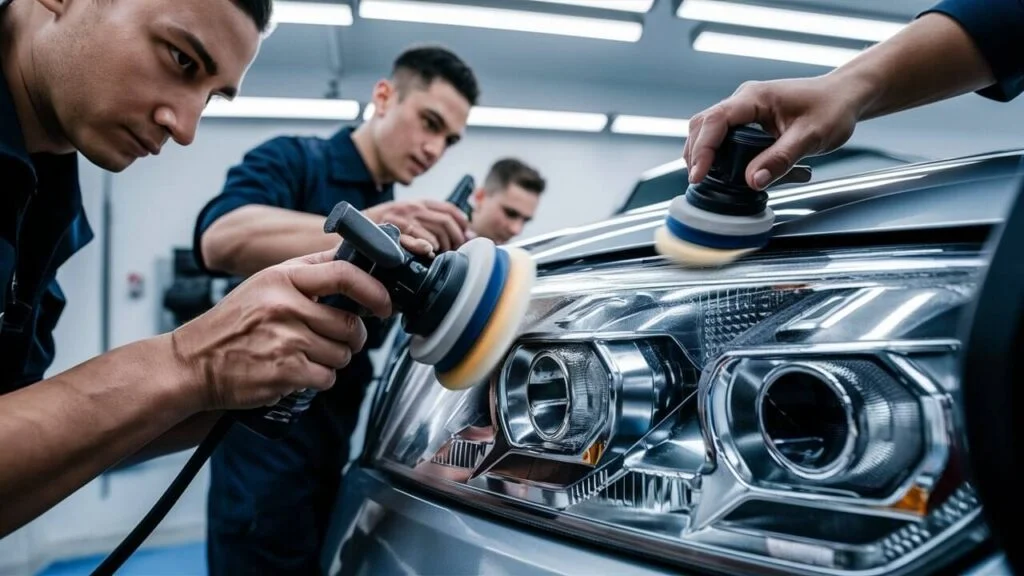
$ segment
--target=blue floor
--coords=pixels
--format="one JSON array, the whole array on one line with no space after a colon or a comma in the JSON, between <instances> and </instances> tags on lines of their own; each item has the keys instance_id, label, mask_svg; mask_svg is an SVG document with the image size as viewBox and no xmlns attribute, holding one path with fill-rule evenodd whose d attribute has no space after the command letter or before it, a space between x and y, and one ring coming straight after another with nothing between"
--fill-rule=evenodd
<instances>
[{"instance_id":1,"label":"blue floor","mask_svg":"<svg viewBox=\"0 0 1024 576\"><path fill-rule=\"evenodd\" d=\"M206 576L206 560L205 543L199 542L192 544L171 547L139 550L131 557L117 573L121 576ZM38 576L88 576L95 567L103 560L104 556L98 555L93 557L88 557L54 563L36 575Z\"/></svg>"}]
</instances>

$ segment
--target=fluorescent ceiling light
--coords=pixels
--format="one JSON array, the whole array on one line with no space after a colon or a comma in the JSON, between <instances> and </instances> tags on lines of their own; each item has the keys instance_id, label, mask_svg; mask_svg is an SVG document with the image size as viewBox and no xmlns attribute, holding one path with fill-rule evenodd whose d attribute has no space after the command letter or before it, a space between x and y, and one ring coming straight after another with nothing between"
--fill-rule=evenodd
<instances>
[{"instance_id":1,"label":"fluorescent ceiling light","mask_svg":"<svg viewBox=\"0 0 1024 576\"><path fill-rule=\"evenodd\" d=\"M677 11L677 17L701 21L837 37L876 42L882 41L897 33L906 24L895 22L774 8L714 0L683 0Z\"/></svg>"},{"instance_id":2,"label":"fluorescent ceiling light","mask_svg":"<svg viewBox=\"0 0 1024 576\"><path fill-rule=\"evenodd\" d=\"M507 108L501 108L477 106L471 109L467 122L468 126L572 131L591 132L601 132L607 124L608 118L606 114ZM372 117L375 109L373 103L368 103L363 111L363 119L368 120Z\"/></svg>"},{"instance_id":3,"label":"fluorescent ceiling light","mask_svg":"<svg viewBox=\"0 0 1024 576\"><path fill-rule=\"evenodd\" d=\"M532 0L532 1L603 9L639 13L647 13L652 7L654 0Z\"/></svg>"},{"instance_id":4,"label":"fluorescent ceiling light","mask_svg":"<svg viewBox=\"0 0 1024 576\"><path fill-rule=\"evenodd\" d=\"M263 97L239 97L232 101L218 99L210 101L202 115L208 117L233 118L309 119L314 120L353 120L358 117L360 105L357 101L332 99L275 98Z\"/></svg>"},{"instance_id":5,"label":"fluorescent ceiling light","mask_svg":"<svg viewBox=\"0 0 1024 576\"><path fill-rule=\"evenodd\" d=\"M641 22L592 18L497 8L403 0L361 0L359 7L360 18L450 25L570 36L629 42L635 42L640 39L643 29Z\"/></svg>"},{"instance_id":6,"label":"fluorescent ceiling light","mask_svg":"<svg viewBox=\"0 0 1024 576\"><path fill-rule=\"evenodd\" d=\"M612 121L611 131L615 133L675 137L687 137L688 131L689 119L665 118L625 115L619 115Z\"/></svg>"},{"instance_id":7,"label":"fluorescent ceiling light","mask_svg":"<svg viewBox=\"0 0 1024 576\"><path fill-rule=\"evenodd\" d=\"M607 124L608 117L604 114L505 108L481 107L473 107L470 112L468 123L471 126L521 128L592 132L601 132Z\"/></svg>"},{"instance_id":8,"label":"fluorescent ceiling light","mask_svg":"<svg viewBox=\"0 0 1024 576\"><path fill-rule=\"evenodd\" d=\"M823 66L838 67L860 54L859 50L746 36L704 31L700 33L692 45L695 51L803 63Z\"/></svg>"},{"instance_id":9,"label":"fluorescent ceiling light","mask_svg":"<svg viewBox=\"0 0 1024 576\"><path fill-rule=\"evenodd\" d=\"M346 4L278 0L274 2L272 13L272 24L301 24L316 25L349 26L353 25L353 17L351 7Z\"/></svg>"}]
</instances>

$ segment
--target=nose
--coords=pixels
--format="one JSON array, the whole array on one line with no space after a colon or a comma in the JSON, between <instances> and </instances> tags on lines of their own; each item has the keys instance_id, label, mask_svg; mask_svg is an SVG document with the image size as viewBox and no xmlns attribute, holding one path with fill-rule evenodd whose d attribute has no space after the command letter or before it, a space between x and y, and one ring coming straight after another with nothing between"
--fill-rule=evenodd
<instances>
[{"instance_id":1,"label":"nose","mask_svg":"<svg viewBox=\"0 0 1024 576\"><path fill-rule=\"evenodd\" d=\"M176 143L182 146L188 146L194 141L200 116L202 111L201 107L197 108L185 105L174 107L165 105L159 107L154 114L154 121L164 129Z\"/></svg>"},{"instance_id":2,"label":"nose","mask_svg":"<svg viewBox=\"0 0 1024 576\"><path fill-rule=\"evenodd\" d=\"M430 138L426 143L424 150L428 158L431 163L435 162L440 157L444 150L445 146L445 140L442 136L438 138Z\"/></svg>"},{"instance_id":3,"label":"nose","mask_svg":"<svg viewBox=\"0 0 1024 576\"><path fill-rule=\"evenodd\" d=\"M522 231L524 224L522 220L518 219L513 219L509 228L510 236L515 236L519 235Z\"/></svg>"}]
</instances>

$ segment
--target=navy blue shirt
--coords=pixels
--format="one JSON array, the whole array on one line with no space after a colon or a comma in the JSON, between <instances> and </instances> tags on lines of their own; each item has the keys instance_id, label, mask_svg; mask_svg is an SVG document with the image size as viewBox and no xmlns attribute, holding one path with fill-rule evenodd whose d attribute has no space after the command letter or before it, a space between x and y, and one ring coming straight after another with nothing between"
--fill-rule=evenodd
<instances>
[{"instance_id":1,"label":"navy blue shirt","mask_svg":"<svg viewBox=\"0 0 1024 576\"><path fill-rule=\"evenodd\" d=\"M193 248L198 267L213 275L221 275L220 271L210 270L202 258L200 238L214 221L231 211L246 205L259 204L326 216L339 201L346 201L361 210L393 199L393 188L390 184L378 189L352 138L353 129L345 127L328 139L313 137L285 136L273 138L246 153L241 163L230 168L222 191L203 208L197 219L194 235ZM388 324L375 318L363 318L367 331L367 343L362 353L355 355L344 371L345 378L350 383L367 384L372 377L372 366L365 350L380 345ZM336 385L330 392L332 396L345 387Z\"/></svg>"},{"instance_id":2,"label":"navy blue shirt","mask_svg":"<svg viewBox=\"0 0 1024 576\"><path fill-rule=\"evenodd\" d=\"M994 72L997 83L978 91L980 95L1001 102L1011 101L1024 90L1024 0L944 0L925 12L937 12L942 13L956 20L972 39Z\"/></svg>"},{"instance_id":3,"label":"navy blue shirt","mask_svg":"<svg viewBox=\"0 0 1024 576\"><path fill-rule=\"evenodd\" d=\"M53 332L67 300L56 280L57 269L94 237L83 208L78 176L78 156L74 153L62 155L28 153L6 79L0 69L0 393L5 393L40 380L53 361L55 350Z\"/></svg>"}]
</instances>

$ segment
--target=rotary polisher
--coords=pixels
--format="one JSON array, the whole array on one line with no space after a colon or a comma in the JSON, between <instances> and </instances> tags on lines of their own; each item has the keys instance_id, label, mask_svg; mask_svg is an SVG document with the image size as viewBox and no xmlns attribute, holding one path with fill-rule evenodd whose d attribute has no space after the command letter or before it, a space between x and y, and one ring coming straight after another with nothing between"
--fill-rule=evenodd
<instances>
[{"instance_id":1,"label":"rotary polisher","mask_svg":"<svg viewBox=\"0 0 1024 576\"><path fill-rule=\"evenodd\" d=\"M378 279L389 292L394 311L402 314L402 328L411 335L410 355L416 361L433 366L440 384L451 390L465 389L484 380L502 358L517 334L520 320L524 317L537 271L533 260L522 248L497 246L487 238L477 237L456 250L442 253L431 261L406 251L400 244L400 230L392 224L376 225L345 201L336 205L325 222L325 232L340 234L343 239L334 259L348 261ZM220 418L164 494L121 544L93 571L92 576L113 575L165 517L235 421L269 439L284 437L293 422L309 407L316 393L311 388L293 393L272 406L240 411ZM320 301L363 316L370 313L350 299L337 295Z\"/></svg>"},{"instance_id":2,"label":"rotary polisher","mask_svg":"<svg viewBox=\"0 0 1024 576\"><path fill-rule=\"evenodd\" d=\"M762 247L768 242L774 222L774 212L767 206L768 196L767 191L751 189L746 183L745 175L748 165L755 157L775 143L775 138L756 125L751 124L732 128L717 151L708 175L699 183L690 185L685 193L673 199L665 223L655 231L655 247L658 253L681 265L698 267L725 264ZM809 181L811 176L810 166L797 165L772 185Z\"/></svg>"},{"instance_id":3,"label":"rotary polisher","mask_svg":"<svg viewBox=\"0 0 1024 576\"><path fill-rule=\"evenodd\" d=\"M344 239L334 259L350 262L379 280L389 292L394 311L402 314L402 329L411 335L410 356L418 362L433 366L438 380L444 387L455 390L467 388L481 381L499 362L517 332L519 321L524 315L536 272L535 263L524 250L514 247L498 247L490 239L479 237L465 243L456 251L443 252L430 262L401 248L399 229L391 224L376 225L347 202L339 202L325 221L325 232L338 234ZM270 438L282 436L292 421L307 409L315 393L311 389L289 395L273 406L246 411L237 418L255 432ZM344 296L333 296L321 302L362 315L369 314Z\"/></svg>"}]
</instances>

